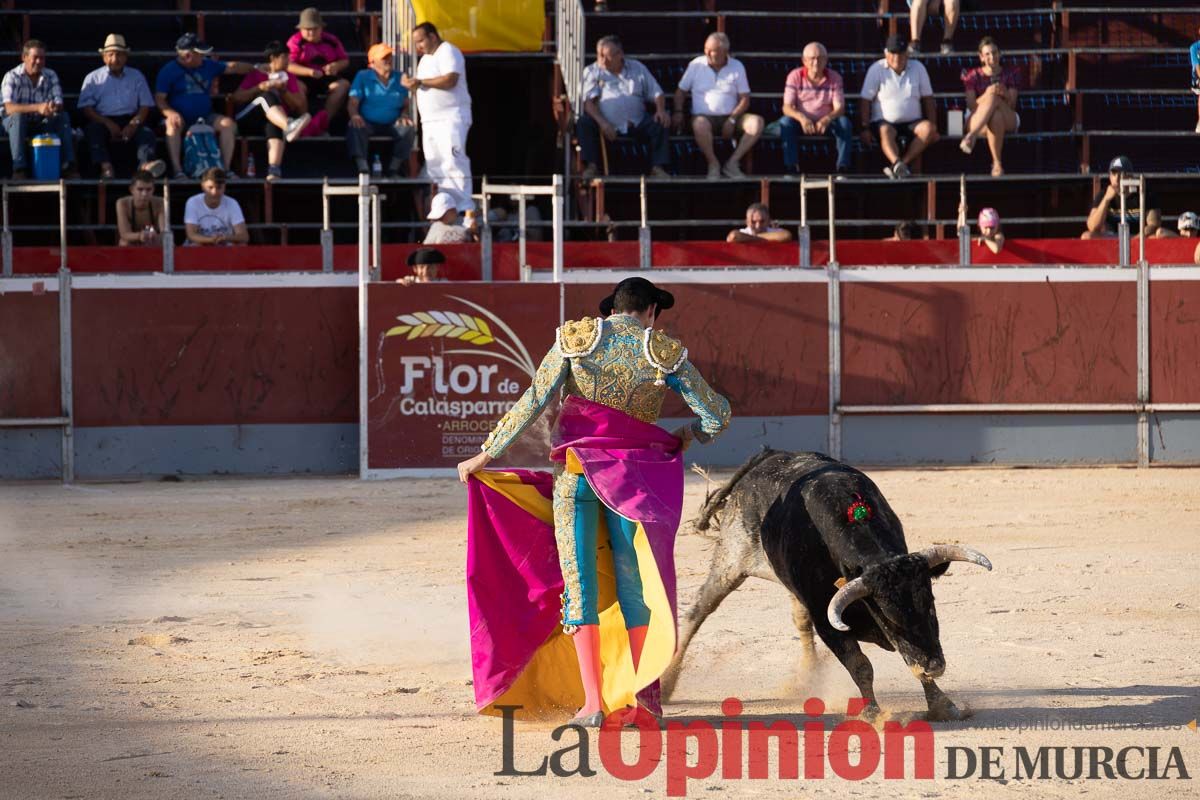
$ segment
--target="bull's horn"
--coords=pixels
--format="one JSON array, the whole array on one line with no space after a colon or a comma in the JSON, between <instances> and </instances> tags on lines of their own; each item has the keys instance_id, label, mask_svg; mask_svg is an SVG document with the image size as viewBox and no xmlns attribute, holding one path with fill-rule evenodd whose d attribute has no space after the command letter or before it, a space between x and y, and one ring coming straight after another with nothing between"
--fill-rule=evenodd
<instances>
[{"instance_id":1,"label":"bull's horn","mask_svg":"<svg viewBox=\"0 0 1200 800\"><path fill-rule=\"evenodd\" d=\"M925 558L931 568L936 567L951 561L963 561L976 564L990 571L993 567L990 561L983 553L968 547L944 544L942 545L935 545L922 550L917 554Z\"/></svg>"},{"instance_id":2,"label":"bull's horn","mask_svg":"<svg viewBox=\"0 0 1200 800\"><path fill-rule=\"evenodd\" d=\"M845 609L854 602L867 596L870 592L860 576L848 582L840 588L831 600L827 612L827 619L833 627L841 631L847 631L851 628L841 620L841 616Z\"/></svg>"}]
</instances>

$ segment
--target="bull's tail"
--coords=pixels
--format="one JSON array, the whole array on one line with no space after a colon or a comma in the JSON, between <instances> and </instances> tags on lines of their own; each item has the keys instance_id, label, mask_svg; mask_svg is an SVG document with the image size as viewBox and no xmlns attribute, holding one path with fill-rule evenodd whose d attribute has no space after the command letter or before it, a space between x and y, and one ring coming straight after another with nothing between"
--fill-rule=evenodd
<instances>
[{"instance_id":1,"label":"bull's tail","mask_svg":"<svg viewBox=\"0 0 1200 800\"><path fill-rule=\"evenodd\" d=\"M708 497L693 525L694 530L700 533L708 531L713 517L723 508L731 492L743 477L755 467L765 460L779 452L764 446L762 450L743 464L725 484L714 493Z\"/></svg>"}]
</instances>

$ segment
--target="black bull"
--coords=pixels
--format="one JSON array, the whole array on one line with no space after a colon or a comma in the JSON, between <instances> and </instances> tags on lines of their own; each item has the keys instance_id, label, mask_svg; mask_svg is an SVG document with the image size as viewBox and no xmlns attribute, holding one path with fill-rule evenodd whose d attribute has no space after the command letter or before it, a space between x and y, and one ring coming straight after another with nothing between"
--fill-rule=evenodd
<instances>
[{"instance_id":1,"label":"black bull","mask_svg":"<svg viewBox=\"0 0 1200 800\"><path fill-rule=\"evenodd\" d=\"M821 454L764 450L742 466L725 485L708 497L693 527L697 532L717 538L708 576L694 604L681 617L678 649L662 680L664 696L672 692L689 642L705 618L749 576L780 582L793 596L793 620L800 633L806 662L813 654L813 628L848 671L868 705L864 713L871 718L879 712L873 688L873 668L858 644L865 641L898 652L923 686L931 720L961 719L962 713L934 682L945 670L931 580L945 572L952 560L968 561L992 569L986 557L976 551L953 545L938 545L909 554L900 521L874 483L860 471Z\"/></svg>"}]
</instances>

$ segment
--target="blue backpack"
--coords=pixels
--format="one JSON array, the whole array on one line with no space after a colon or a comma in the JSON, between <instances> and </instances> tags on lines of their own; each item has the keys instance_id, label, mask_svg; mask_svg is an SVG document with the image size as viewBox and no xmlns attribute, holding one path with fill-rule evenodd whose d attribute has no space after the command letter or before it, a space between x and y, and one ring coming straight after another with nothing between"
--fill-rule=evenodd
<instances>
[{"instance_id":1,"label":"blue backpack","mask_svg":"<svg viewBox=\"0 0 1200 800\"><path fill-rule=\"evenodd\" d=\"M207 169L224 166L214 129L202 119L198 119L188 130L184 138L183 169L188 176L198 179Z\"/></svg>"}]
</instances>

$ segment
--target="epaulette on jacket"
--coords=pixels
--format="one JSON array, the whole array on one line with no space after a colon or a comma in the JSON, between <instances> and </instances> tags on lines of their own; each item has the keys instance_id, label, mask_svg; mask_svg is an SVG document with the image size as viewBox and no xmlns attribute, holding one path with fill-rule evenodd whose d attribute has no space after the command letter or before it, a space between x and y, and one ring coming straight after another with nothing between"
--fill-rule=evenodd
<instances>
[{"instance_id":1,"label":"epaulette on jacket","mask_svg":"<svg viewBox=\"0 0 1200 800\"><path fill-rule=\"evenodd\" d=\"M595 350L600 340L603 328L602 318L585 318L579 320L565 322L556 332L556 338L562 355L569 358L589 355Z\"/></svg>"},{"instance_id":2,"label":"epaulette on jacket","mask_svg":"<svg viewBox=\"0 0 1200 800\"><path fill-rule=\"evenodd\" d=\"M656 385L665 385L665 375L672 374L678 370L687 358L687 349L678 341L655 329L646 329L644 341L645 357L657 371Z\"/></svg>"}]
</instances>

